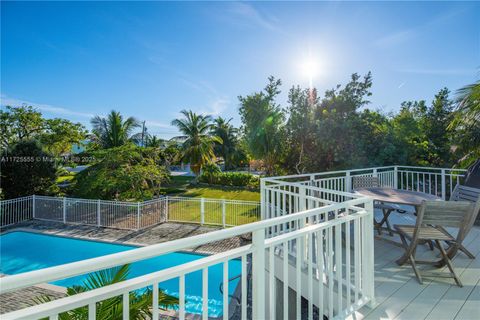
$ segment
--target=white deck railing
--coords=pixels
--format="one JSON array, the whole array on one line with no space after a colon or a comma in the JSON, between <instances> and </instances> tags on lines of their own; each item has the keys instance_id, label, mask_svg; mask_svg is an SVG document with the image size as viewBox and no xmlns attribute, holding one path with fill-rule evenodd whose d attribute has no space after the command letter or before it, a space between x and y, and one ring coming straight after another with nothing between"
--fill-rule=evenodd
<instances>
[{"instance_id":1,"label":"white deck railing","mask_svg":"<svg viewBox=\"0 0 480 320\"><path fill-rule=\"evenodd\" d=\"M260 219L260 202L203 198L176 197L166 196L142 202L110 201L93 199L65 198L33 195L26 197L0 201L0 228L33 219L94 226L133 230L138 230L156 225L166 221L214 225L226 227L248 223Z\"/></svg>"},{"instance_id":2,"label":"white deck railing","mask_svg":"<svg viewBox=\"0 0 480 320\"><path fill-rule=\"evenodd\" d=\"M33 285L53 281L162 255L171 252L190 249L205 244L252 232L252 244L153 273L138 277L116 284L3 315L2 319L36 319L44 317L57 318L58 314L80 307L87 307L90 318L95 319L97 302L116 296L123 296L123 317L128 320L129 292L146 287L161 287L161 282L171 279L178 279L180 302L177 315L181 319L185 319L185 275L199 270L203 274L202 291L203 318L208 318L208 267L219 263L223 263L223 318L227 319L235 312L243 318L264 319L282 315L286 320L294 309L297 316L301 313L301 297L307 298L309 318L313 317L313 306L331 318L342 318L373 299L373 204L371 199L343 192L300 185L298 186L309 190L310 195L289 193L285 191L277 191L290 198L282 198L291 210L291 214L205 234L110 255L6 277L0 279L0 293L8 292ZM233 259L240 259L242 267L237 291L241 293L239 301L229 298L228 261ZM288 288L294 289L296 293L295 299L289 303L277 304L277 298L289 299ZM159 309L156 300L158 296L154 295L152 303L153 318L158 317ZM339 204L322 197L332 198L334 194L347 200ZM312 203L310 210L303 206Z\"/></svg>"},{"instance_id":3,"label":"white deck railing","mask_svg":"<svg viewBox=\"0 0 480 320\"><path fill-rule=\"evenodd\" d=\"M352 192L352 179L356 176L371 176L378 177L380 186L398 189L416 191L436 195L445 200L449 198L456 185L462 183L467 170L463 169L434 168L428 167L395 166L388 166L384 167L380 167L307 174L284 176L262 179L261 193L262 203L267 204L267 203L274 204L265 207L263 211L266 215L261 218L268 218L290 213L293 207L284 205L285 198L290 199L288 194L303 193L308 197L315 196L305 188L300 188L297 184L345 192ZM332 194L324 200L338 202L342 201L346 198L338 194ZM312 205L313 200L305 203L306 208ZM286 196L279 195L279 190L283 190Z\"/></svg>"},{"instance_id":4,"label":"white deck railing","mask_svg":"<svg viewBox=\"0 0 480 320\"><path fill-rule=\"evenodd\" d=\"M163 255L174 251L185 250L242 235L252 232L252 243L244 246L156 272L137 277L123 282L3 315L2 319L37 319L45 317L56 320L60 313L82 307L88 310L89 318L95 319L97 303L111 297L122 296L124 320L129 318L129 293L140 288L159 288L164 280L177 279L179 300L178 317L183 320L186 316L186 306L185 278L188 273L202 271L202 317L208 319L208 303L209 267L219 263L223 265L223 318L228 319L233 313L244 319L302 318L302 296L308 302L307 315L312 320L315 306L321 315L326 315L330 319L343 319L367 303L374 303L373 200L351 192L351 177L357 175L368 175L377 176L383 186L427 192L446 198L456 184L462 181L464 170L403 167L387 167L268 178L261 180L261 207L262 221L110 255L6 277L0 279L0 294L42 283L50 282ZM228 262L234 259L241 259L240 280L236 292L240 293L240 299L229 299L229 281ZM159 314L158 297L155 289L152 304L153 318L157 319ZM289 289L295 290L294 296L289 294Z\"/></svg>"}]
</instances>

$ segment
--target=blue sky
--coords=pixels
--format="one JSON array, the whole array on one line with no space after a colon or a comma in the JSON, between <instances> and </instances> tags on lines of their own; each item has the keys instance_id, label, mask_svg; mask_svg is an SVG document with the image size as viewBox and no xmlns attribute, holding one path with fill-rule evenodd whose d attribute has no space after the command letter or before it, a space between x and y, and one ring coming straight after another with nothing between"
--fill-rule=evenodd
<instances>
[{"instance_id":1,"label":"blue sky","mask_svg":"<svg viewBox=\"0 0 480 320\"><path fill-rule=\"evenodd\" d=\"M48 117L63 117L86 124L93 115L106 115L112 108L146 121L150 132L168 138L177 133L169 124L183 108L234 119L235 124L239 124L237 97L263 88L269 75L281 78L284 84L281 102L285 103L288 89L293 85L309 86L309 77L302 70L306 60L312 59L315 63L314 86L322 92L348 80L351 73L373 72L373 94L369 108L395 112L403 100L426 99L430 101L438 90L445 86L453 90L479 79L480 55L480 4L473 2L399 2L280 2L182 2L1 2L1 105L28 103L38 107Z\"/></svg>"}]
</instances>

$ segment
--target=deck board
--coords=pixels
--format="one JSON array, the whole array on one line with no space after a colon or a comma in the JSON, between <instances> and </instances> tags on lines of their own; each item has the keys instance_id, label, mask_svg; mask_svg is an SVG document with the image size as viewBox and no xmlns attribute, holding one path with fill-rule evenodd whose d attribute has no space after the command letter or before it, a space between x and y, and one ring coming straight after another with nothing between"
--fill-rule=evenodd
<instances>
[{"instance_id":1,"label":"deck board","mask_svg":"<svg viewBox=\"0 0 480 320\"><path fill-rule=\"evenodd\" d=\"M424 276L424 285L419 285L410 265L398 266L395 261L402 253L402 249L384 241L375 239L375 294L377 305L372 309L365 306L355 313L350 319L405 319L409 320L424 319L454 319L469 320L480 319L480 258L469 259L462 253L457 254L453 262L455 269L459 275L464 287L458 287L452 278L432 277ZM467 248L476 256L480 256L480 227L474 227L464 242ZM430 259L436 257L437 249L433 252L423 245L417 252L417 257L421 259ZM432 269L428 266L421 266L422 273L436 273L449 274L447 267L440 269Z\"/></svg>"}]
</instances>

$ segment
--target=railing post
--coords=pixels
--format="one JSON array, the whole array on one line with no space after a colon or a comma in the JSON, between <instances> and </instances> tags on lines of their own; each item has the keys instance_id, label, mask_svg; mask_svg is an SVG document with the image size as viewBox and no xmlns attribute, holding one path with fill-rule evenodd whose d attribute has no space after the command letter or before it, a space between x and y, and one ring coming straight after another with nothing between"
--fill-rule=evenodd
<instances>
[{"instance_id":1,"label":"railing post","mask_svg":"<svg viewBox=\"0 0 480 320\"><path fill-rule=\"evenodd\" d=\"M36 204L35 197L35 193L32 197L32 218L35 219L36 217L36 212L35 208Z\"/></svg>"},{"instance_id":2,"label":"railing post","mask_svg":"<svg viewBox=\"0 0 480 320\"><path fill-rule=\"evenodd\" d=\"M362 277L364 285L363 287L364 291L363 293L369 300L369 306L373 307L376 305L374 293L374 243L373 226L374 212L373 199L368 199L365 204L365 208L368 214L362 219L362 243L361 254L363 258L364 263L362 265Z\"/></svg>"},{"instance_id":3,"label":"railing post","mask_svg":"<svg viewBox=\"0 0 480 320\"><path fill-rule=\"evenodd\" d=\"M139 230L140 228L140 212L141 214L140 202L137 202L137 228L135 229Z\"/></svg>"},{"instance_id":4,"label":"railing post","mask_svg":"<svg viewBox=\"0 0 480 320\"><path fill-rule=\"evenodd\" d=\"M264 179L262 178L261 177L260 184L260 212L261 220L264 220L265 218L265 205L266 207L265 200L265 195L266 189L265 191L266 184Z\"/></svg>"},{"instance_id":5,"label":"railing post","mask_svg":"<svg viewBox=\"0 0 480 320\"><path fill-rule=\"evenodd\" d=\"M169 212L169 196L165 196L165 222L168 222Z\"/></svg>"},{"instance_id":6,"label":"railing post","mask_svg":"<svg viewBox=\"0 0 480 320\"><path fill-rule=\"evenodd\" d=\"M67 220L66 217L67 219L66 214L66 197L63 197L63 222L65 225Z\"/></svg>"},{"instance_id":7,"label":"railing post","mask_svg":"<svg viewBox=\"0 0 480 320\"><path fill-rule=\"evenodd\" d=\"M101 225L101 215L100 211L101 207L101 203L100 199L97 199L97 226L100 227Z\"/></svg>"},{"instance_id":8,"label":"railing post","mask_svg":"<svg viewBox=\"0 0 480 320\"><path fill-rule=\"evenodd\" d=\"M442 200L446 200L446 180L445 169L441 169L441 190L442 194L441 196Z\"/></svg>"},{"instance_id":9,"label":"railing post","mask_svg":"<svg viewBox=\"0 0 480 320\"><path fill-rule=\"evenodd\" d=\"M398 166L394 166L394 170L393 183L393 189L398 189Z\"/></svg>"},{"instance_id":10,"label":"railing post","mask_svg":"<svg viewBox=\"0 0 480 320\"><path fill-rule=\"evenodd\" d=\"M201 221L201 225L204 225L205 221L205 210L204 206L205 202L205 200L202 196L200 204L201 205L200 207Z\"/></svg>"},{"instance_id":11,"label":"railing post","mask_svg":"<svg viewBox=\"0 0 480 320\"><path fill-rule=\"evenodd\" d=\"M350 171L346 171L345 182L345 192L351 192L351 178Z\"/></svg>"},{"instance_id":12,"label":"railing post","mask_svg":"<svg viewBox=\"0 0 480 320\"><path fill-rule=\"evenodd\" d=\"M378 177L377 168L374 168L373 171L373 177Z\"/></svg>"},{"instance_id":13,"label":"railing post","mask_svg":"<svg viewBox=\"0 0 480 320\"><path fill-rule=\"evenodd\" d=\"M252 319L265 319L265 257L265 229L261 229L253 232L252 239L252 248L253 246L252 259L253 263L252 270L252 305Z\"/></svg>"},{"instance_id":14,"label":"railing post","mask_svg":"<svg viewBox=\"0 0 480 320\"><path fill-rule=\"evenodd\" d=\"M222 199L222 225L224 229L226 226L226 203L225 199Z\"/></svg>"},{"instance_id":15,"label":"railing post","mask_svg":"<svg viewBox=\"0 0 480 320\"><path fill-rule=\"evenodd\" d=\"M299 242L299 249L296 250L297 254L300 254L300 260L303 263L307 262L306 258L307 256L308 249L306 245L308 243L307 239L307 235L305 234L305 235L300 237ZM299 197L298 195L299 201L299 212L303 212L303 211L307 210L306 205L306 190L304 186L299 186ZM301 218L299 224L299 229L305 228L306 222L305 218Z\"/></svg>"}]
</instances>

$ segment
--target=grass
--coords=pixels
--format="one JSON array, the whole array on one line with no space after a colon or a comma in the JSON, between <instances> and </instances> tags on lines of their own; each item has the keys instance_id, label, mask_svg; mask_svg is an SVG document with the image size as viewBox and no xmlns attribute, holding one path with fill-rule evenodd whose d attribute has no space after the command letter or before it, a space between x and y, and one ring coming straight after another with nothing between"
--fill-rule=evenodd
<instances>
[{"instance_id":1,"label":"grass","mask_svg":"<svg viewBox=\"0 0 480 320\"><path fill-rule=\"evenodd\" d=\"M234 189L218 187L193 187L187 189L185 192L178 195L189 197L195 197L214 198L218 199L239 200L256 201L260 201L260 193L254 191L239 189Z\"/></svg>"},{"instance_id":2,"label":"grass","mask_svg":"<svg viewBox=\"0 0 480 320\"><path fill-rule=\"evenodd\" d=\"M171 178L170 182L161 189L168 195L195 198L204 198L234 200L260 201L260 193L257 191L252 191L244 189L227 187L207 187L190 185L194 177L176 176ZM169 206L169 219L172 220L192 222L200 222L201 218L201 206L199 201L170 201ZM225 210L226 212L226 225L238 225L258 221L259 219L259 207L254 205L244 205L226 204ZM207 201L204 205L205 213L204 224L222 224L222 204L217 202L213 203Z\"/></svg>"},{"instance_id":3,"label":"grass","mask_svg":"<svg viewBox=\"0 0 480 320\"><path fill-rule=\"evenodd\" d=\"M228 187L208 187L191 185L190 183L194 180L194 177L178 176L173 176L168 184L164 185L162 189L167 195L191 197L199 197L220 199L237 200L260 201L260 193L257 191L253 191L245 189Z\"/></svg>"},{"instance_id":4,"label":"grass","mask_svg":"<svg viewBox=\"0 0 480 320\"><path fill-rule=\"evenodd\" d=\"M57 177L56 182L58 184L67 182L71 182L75 176L75 173L70 173L70 174Z\"/></svg>"}]
</instances>

